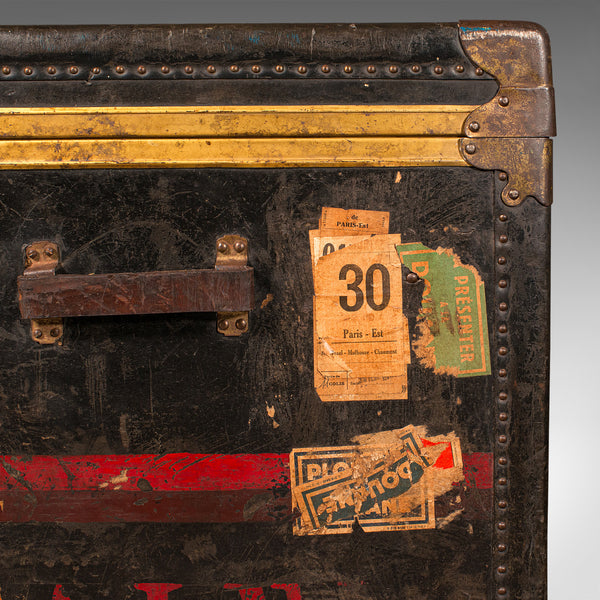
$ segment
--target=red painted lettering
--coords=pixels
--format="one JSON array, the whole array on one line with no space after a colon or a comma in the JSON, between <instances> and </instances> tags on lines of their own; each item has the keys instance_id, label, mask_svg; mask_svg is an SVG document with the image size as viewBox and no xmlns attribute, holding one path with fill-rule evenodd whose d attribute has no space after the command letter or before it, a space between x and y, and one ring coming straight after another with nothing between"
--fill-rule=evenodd
<instances>
[{"instance_id":1,"label":"red painted lettering","mask_svg":"<svg viewBox=\"0 0 600 600\"><path fill-rule=\"evenodd\" d=\"M146 592L147 596L147 600L168 600L168 592L181 588L182 584L162 583L137 583L133 586L139 590Z\"/></svg>"},{"instance_id":2,"label":"red painted lettering","mask_svg":"<svg viewBox=\"0 0 600 600\"><path fill-rule=\"evenodd\" d=\"M70 598L63 595L62 590L63 586L58 584L57 584L54 589L53 591L52 600L70 600Z\"/></svg>"}]
</instances>

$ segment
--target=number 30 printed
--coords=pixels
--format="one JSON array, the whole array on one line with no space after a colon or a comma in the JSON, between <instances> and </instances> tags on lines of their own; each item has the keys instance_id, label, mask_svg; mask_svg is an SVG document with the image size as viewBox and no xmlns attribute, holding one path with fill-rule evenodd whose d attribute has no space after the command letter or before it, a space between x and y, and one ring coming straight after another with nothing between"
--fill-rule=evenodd
<instances>
[{"instance_id":1,"label":"number 30 printed","mask_svg":"<svg viewBox=\"0 0 600 600\"><path fill-rule=\"evenodd\" d=\"M353 302L351 305L348 296L340 296L339 299L341 308L346 311L353 312L360 310L364 303L365 295L369 307L375 311L380 311L385 309L389 303L390 297L390 277L388 269L383 264L375 263L369 267L364 278L365 280L365 292L364 294L360 286L363 281L363 273L361 268L355 264L347 264L342 267L339 274L340 281L346 281L350 271L354 274L354 280L347 284L347 289L354 293ZM378 271L381 277L381 299L379 303L374 299L374 274Z\"/></svg>"}]
</instances>

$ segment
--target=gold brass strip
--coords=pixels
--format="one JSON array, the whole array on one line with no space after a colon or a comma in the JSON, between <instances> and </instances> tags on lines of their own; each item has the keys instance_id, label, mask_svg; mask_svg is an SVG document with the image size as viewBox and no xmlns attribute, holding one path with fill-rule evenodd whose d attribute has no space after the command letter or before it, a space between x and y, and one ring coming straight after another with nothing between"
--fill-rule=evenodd
<instances>
[{"instance_id":1,"label":"gold brass strip","mask_svg":"<svg viewBox=\"0 0 600 600\"><path fill-rule=\"evenodd\" d=\"M347 137L341 138L217 138L208 139L188 138L177 139L45 140L0 140L0 169L129 168L154 168L233 167L245 168L278 167L437 166L464 166L468 164L459 151L459 139L447 137Z\"/></svg>"},{"instance_id":2,"label":"gold brass strip","mask_svg":"<svg viewBox=\"0 0 600 600\"><path fill-rule=\"evenodd\" d=\"M0 138L11 139L130 138L179 137L253 137L420 136L462 136L464 121L477 106L463 105L380 105L234 106L168 107L161 106L139 107L94 107L0 108Z\"/></svg>"}]
</instances>

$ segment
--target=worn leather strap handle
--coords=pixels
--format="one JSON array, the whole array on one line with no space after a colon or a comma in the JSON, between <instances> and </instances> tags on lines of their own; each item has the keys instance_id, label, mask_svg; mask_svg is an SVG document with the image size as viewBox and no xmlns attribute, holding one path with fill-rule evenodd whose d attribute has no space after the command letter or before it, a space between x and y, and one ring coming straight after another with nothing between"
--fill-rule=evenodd
<instances>
[{"instance_id":1,"label":"worn leather strap handle","mask_svg":"<svg viewBox=\"0 0 600 600\"><path fill-rule=\"evenodd\" d=\"M32 337L41 343L54 343L62 334L62 322L59 330L56 321L66 317L75 317L203 312L218 312L218 330L227 335L239 335L247 329L247 313L253 308L254 300L253 268L247 266L247 241L237 236L226 236L217 241L217 259L214 269L81 275L75 274L53 274L58 262L58 247L53 242L39 242L26 248L27 267L23 275L18 277L19 306L22 319L32 319ZM45 336L44 321L51 321L48 333L52 335Z\"/></svg>"}]
</instances>

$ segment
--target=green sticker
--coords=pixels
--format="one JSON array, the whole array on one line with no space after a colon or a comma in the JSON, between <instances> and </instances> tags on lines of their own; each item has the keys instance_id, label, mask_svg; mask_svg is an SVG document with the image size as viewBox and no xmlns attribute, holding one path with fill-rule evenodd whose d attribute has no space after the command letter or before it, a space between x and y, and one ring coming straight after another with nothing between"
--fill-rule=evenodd
<instances>
[{"instance_id":1,"label":"green sticker","mask_svg":"<svg viewBox=\"0 0 600 600\"><path fill-rule=\"evenodd\" d=\"M438 373L464 377L490 374L489 346L484 285L481 277L474 267L465 265L460 260L451 250L440 248L433 250L419 243L396 245L397 251L402 263L424 280L425 285L420 313L417 323L417 334L412 343L412 348L422 364L433 369Z\"/></svg>"}]
</instances>

